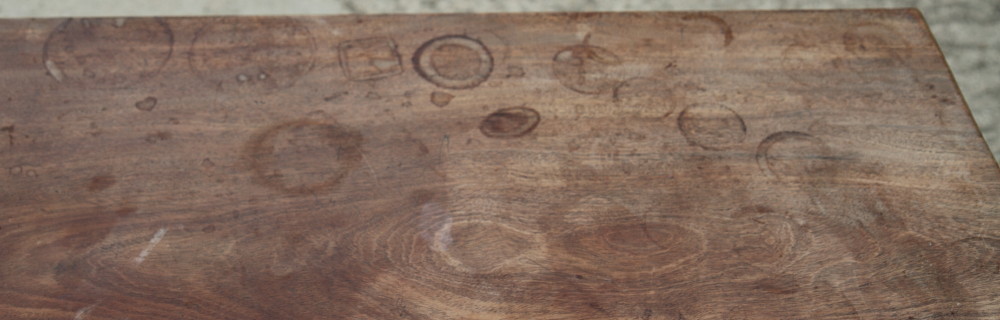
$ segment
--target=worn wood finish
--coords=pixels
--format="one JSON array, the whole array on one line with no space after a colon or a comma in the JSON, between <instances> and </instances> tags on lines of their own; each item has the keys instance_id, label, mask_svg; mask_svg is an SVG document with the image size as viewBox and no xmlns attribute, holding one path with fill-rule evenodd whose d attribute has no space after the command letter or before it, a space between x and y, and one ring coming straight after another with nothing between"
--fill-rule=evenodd
<instances>
[{"instance_id":1,"label":"worn wood finish","mask_svg":"<svg viewBox=\"0 0 1000 320\"><path fill-rule=\"evenodd\" d=\"M985 145L920 14L913 10L871 11L363 16L332 17L9 20L0 22L0 128L0 319L1000 319L1000 172Z\"/></svg>"}]
</instances>

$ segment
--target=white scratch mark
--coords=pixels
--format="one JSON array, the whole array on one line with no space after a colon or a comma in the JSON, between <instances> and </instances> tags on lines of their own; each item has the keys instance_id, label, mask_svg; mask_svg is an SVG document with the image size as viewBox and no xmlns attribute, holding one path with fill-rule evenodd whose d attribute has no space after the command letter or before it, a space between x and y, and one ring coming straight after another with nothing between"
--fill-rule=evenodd
<instances>
[{"instance_id":1,"label":"white scratch mark","mask_svg":"<svg viewBox=\"0 0 1000 320\"><path fill-rule=\"evenodd\" d=\"M92 310L94 308L98 305L97 304L93 304L93 305L88 306L77 311L73 319L76 320L83 320Z\"/></svg>"},{"instance_id":2,"label":"white scratch mark","mask_svg":"<svg viewBox=\"0 0 1000 320\"><path fill-rule=\"evenodd\" d=\"M56 80L59 82L62 82L64 77L63 74L54 61L50 60L46 60L45 63L46 68L51 76Z\"/></svg>"},{"instance_id":3,"label":"white scratch mark","mask_svg":"<svg viewBox=\"0 0 1000 320\"><path fill-rule=\"evenodd\" d=\"M436 202L431 201L422 205L418 220L418 225L422 228L426 228L422 233L422 237L429 241L432 249L442 252L447 251L449 246L453 243L453 239L451 235L451 229L453 222L452 217L443 206ZM443 216L443 222L438 219ZM437 225L438 222L442 224Z\"/></svg>"},{"instance_id":4,"label":"white scratch mark","mask_svg":"<svg viewBox=\"0 0 1000 320\"><path fill-rule=\"evenodd\" d=\"M592 31L592 27L586 24L576 24L576 35L579 39L579 40L583 41L588 38L589 35Z\"/></svg>"},{"instance_id":5,"label":"white scratch mark","mask_svg":"<svg viewBox=\"0 0 1000 320\"><path fill-rule=\"evenodd\" d=\"M450 136L448 135L444 135L442 139L442 144L443 146L441 154L441 158L444 159L449 152L450 144Z\"/></svg>"},{"instance_id":6,"label":"white scratch mark","mask_svg":"<svg viewBox=\"0 0 1000 320\"><path fill-rule=\"evenodd\" d=\"M370 164L367 158L367 157L362 156L364 157L362 159L366 167L369 171L375 182L376 187L381 187L380 181L375 171L371 165Z\"/></svg>"},{"instance_id":7,"label":"white scratch mark","mask_svg":"<svg viewBox=\"0 0 1000 320\"><path fill-rule=\"evenodd\" d=\"M154 235L147 245L133 261L137 264L141 264L149 254L151 250L155 248L159 242L163 239L167 231L167 228L160 228Z\"/></svg>"},{"instance_id":8,"label":"white scratch mark","mask_svg":"<svg viewBox=\"0 0 1000 320\"><path fill-rule=\"evenodd\" d=\"M124 18L116 18L114 24L116 28L120 28L120 27L124 26L126 19Z\"/></svg>"}]
</instances>

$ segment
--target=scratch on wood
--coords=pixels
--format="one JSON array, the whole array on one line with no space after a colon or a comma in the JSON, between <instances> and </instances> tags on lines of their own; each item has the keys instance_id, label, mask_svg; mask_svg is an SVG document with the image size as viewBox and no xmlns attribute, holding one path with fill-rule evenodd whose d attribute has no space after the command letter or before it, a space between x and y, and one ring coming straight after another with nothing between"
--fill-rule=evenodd
<instances>
[{"instance_id":1,"label":"scratch on wood","mask_svg":"<svg viewBox=\"0 0 1000 320\"><path fill-rule=\"evenodd\" d=\"M135 264L141 264L149 254L157 245L164 237L167 231L167 228L160 228L154 235L147 245L134 260Z\"/></svg>"},{"instance_id":2,"label":"scratch on wood","mask_svg":"<svg viewBox=\"0 0 1000 320\"><path fill-rule=\"evenodd\" d=\"M446 134L447 135L443 135L442 139L442 143L443 147L441 153L441 159L444 160L449 151L450 143L450 136Z\"/></svg>"},{"instance_id":3,"label":"scratch on wood","mask_svg":"<svg viewBox=\"0 0 1000 320\"><path fill-rule=\"evenodd\" d=\"M46 60L45 63L46 68L51 76L56 80L59 82L62 82L64 78L63 74L54 61L50 60Z\"/></svg>"},{"instance_id":4,"label":"scratch on wood","mask_svg":"<svg viewBox=\"0 0 1000 320\"><path fill-rule=\"evenodd\" d=\"M377 174L373 168L370 164L366 157L363 156L362 159L365 166L369 171L374 180L377 187L381 187L381 184Z\"/></svg>"},{"instance_id":5,"label":"scratch on wood","mask_svg":"<svg viewBox=\"0 0 1000 320\"><path fill-rule=\"evenodd\" d=\"M83 320L92 310L94 308L98 305L97 304L93 304L93 305L88 306L77 311L73 319L76 320Z\"/></svg>"}]
</instances>

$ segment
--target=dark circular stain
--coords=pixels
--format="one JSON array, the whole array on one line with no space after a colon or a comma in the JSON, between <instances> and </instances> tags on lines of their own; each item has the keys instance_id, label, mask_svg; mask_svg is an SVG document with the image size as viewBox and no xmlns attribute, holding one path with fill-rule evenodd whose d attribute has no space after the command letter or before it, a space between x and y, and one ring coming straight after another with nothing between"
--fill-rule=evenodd
<instances>
[{"instance_id":1,"label":"dark circular stain","mask_svg":"<svg viewBox=\"0 0 1000 320\"><path fill-rule=\"evenodd\" d=\"M156 75L172 56L174 37L171 29L162 19L139 18L137 19L69 19L59 25L48 37L43 47L42 62L51 76L61 82L75 82L87 87L115 88L128 86Z\"/></svg>"},{"instance_id":2,"label":"dark circular stain","mask_svg":"<svg viewBox=\"0 0 1000 320\"><path fill-rule=\"evenodd\" d=\"M349 172L356 168L362 158L362 136L358 132L336 124L318 122L310 120L301 120L276 125L255 136L247 145L247 156L252 170L256 177L255 182L274 189L293 194L307 194L326 189L338 184Z\"/></svg>"},{"instance_id":3,"label":"dark circular stain","mask_svg":"<svg viewBox=\"0 0 1000 320\"><path fill-rule=\"evenodd\" d=\"M463 35L446 35L429 40L419 47L414 54L412 60L416 72L424 79L442 88L457 89L467 89L476 87L487 80L491 74L493 69L494 59L488 48L479 40Z\"/></svg>"},{"instance_id":4,"label":"dark circular stain","mask_svg":"<svg viewBox=\"0 0 1000 320\"><path fill-rule=\"evenodd\" d=\"M486 136L492 138L514 138L523 136L529 133L535 129L541 120L540 115L536 110L525 107L511 107L501 109L492 113L483 119L479 127L481 132Z\"/></svg>"}]
</instances>

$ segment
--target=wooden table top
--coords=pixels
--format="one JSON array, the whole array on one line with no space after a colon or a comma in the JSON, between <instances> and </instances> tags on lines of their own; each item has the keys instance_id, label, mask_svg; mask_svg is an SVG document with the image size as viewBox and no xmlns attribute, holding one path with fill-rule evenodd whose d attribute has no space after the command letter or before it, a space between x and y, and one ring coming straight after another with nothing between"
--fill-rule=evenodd
<instances>
[{"instance_id":1,"label":"wooden table top","mask_svg":"<svg viewBox=\"0 0 1000 320\"><path fill-rule=\"evenodd\" d=\"M1 319L996 319L1000 314L1000 174L920 13L914 10L864 11L532 14L0 20L0 305Z\"/></svg>"}]
</instances>

